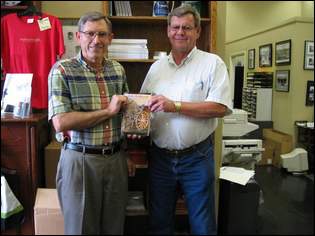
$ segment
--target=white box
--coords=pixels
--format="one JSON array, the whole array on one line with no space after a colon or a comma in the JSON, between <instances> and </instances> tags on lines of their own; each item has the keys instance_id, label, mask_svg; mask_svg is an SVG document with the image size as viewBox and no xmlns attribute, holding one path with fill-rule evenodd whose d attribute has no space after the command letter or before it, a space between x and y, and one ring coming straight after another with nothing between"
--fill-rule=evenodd
<instances>
[{"instance_id":1,"label":"white box","mask_svg":"<svg viewBox=\"0 0 315 236\"><path fill-rule=\"evenodd\" d=\"M35 234L36 235L64 235L64 221L60 206L56 189L38 188L37 191L34 209Z\"/></svg>"}]
</instances>

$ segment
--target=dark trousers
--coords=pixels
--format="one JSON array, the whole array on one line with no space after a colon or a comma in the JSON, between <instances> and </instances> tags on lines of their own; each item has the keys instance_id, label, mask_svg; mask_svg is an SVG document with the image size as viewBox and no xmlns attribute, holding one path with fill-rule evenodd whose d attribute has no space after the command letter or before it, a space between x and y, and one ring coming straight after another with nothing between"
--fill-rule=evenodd
<instances>
[{"instance_id":1,"label":"dark trousers","mask_svg":"<svg viewBox=\"0 0 315 236\"><path fill-rule=\"evenodd\" d=\"M176 155L169 154L155 146L150 149L149 169L150 199L149 205L150 209L150 234L174 234L174 226L175 208L177 196L176 187L180 184L188 210L191 234L202 235L212 235L216 234L215 206L214 193L214 188L215 180L214 169L213 148L209 138L209 142L204 142L196 149L186 154Z\"/></svg>"}]
</instances>

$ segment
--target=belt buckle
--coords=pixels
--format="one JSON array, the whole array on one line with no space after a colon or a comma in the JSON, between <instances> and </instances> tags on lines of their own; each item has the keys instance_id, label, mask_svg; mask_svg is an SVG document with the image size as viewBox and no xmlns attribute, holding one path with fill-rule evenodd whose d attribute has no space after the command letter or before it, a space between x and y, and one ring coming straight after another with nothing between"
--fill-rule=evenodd
<instances>
[{"instance_id":1,"label":"belt buckle","mask_svg":"<svg viewBox=\"0 0 315 236\"><path fill-rule=\"evenodd\" d=\"M114 147L113 146L109 149L103 148L102 150L102 154L103 156L107 155L112 155L114 152ZM106 151L109 151L109 153L107 154L106 155Z\"/></svg>"}]
</instances>

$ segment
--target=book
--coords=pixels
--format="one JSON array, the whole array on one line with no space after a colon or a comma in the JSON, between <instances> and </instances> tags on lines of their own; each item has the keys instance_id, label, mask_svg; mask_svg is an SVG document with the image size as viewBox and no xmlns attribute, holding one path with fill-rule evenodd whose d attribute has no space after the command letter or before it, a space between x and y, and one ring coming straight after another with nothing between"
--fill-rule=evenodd
<instances>
[{"instance_id":1,"label":"book","mask_svg":"<svg viewBox=\"0 0 315 236\"><path fill-rule=\"evenodd\" d=\"M147 105L147 103L151 97L151 95L145 94L123 94L128 97L128 100L127 105L123 113L122 124L122 132L125 134L136 134L148 136L150 132L150 127L151 123L150 121L151 117L151 113L149 108Z\"/></svg>"},{"instance_id":2,"label":"book","mask_svg":"<svg viewBox=\"0 0 315 236\"><path fill-rule=\"evenodd\" d=\"M128 16L132 16L131 5L130 6L130 1L126 1L127 11L128 15L127 13Z\"/></svg>"},{"instance_id":3,"label":"book","mask_svg":"<svg viewBox=\"0 0 315 236\"><path fill-rule=\"evenodd\" d=\"M30 115L31 107L31 98L32 88L31 86L33 77L33 73L7 73L6 78L4 84L2 97L1 102L1 114L7 113L11 113L17 117L26 117Z\"/></svg>"}]
</instances>

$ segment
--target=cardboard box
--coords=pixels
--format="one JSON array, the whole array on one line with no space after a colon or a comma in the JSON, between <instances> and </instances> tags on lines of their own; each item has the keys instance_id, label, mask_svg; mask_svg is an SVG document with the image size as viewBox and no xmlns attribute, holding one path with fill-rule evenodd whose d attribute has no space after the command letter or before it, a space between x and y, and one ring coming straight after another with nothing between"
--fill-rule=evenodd
<instances>
[{"instance_id":1,"label":"cardboard box","mask_svg":"<svg viewBox=\"0 0 315 236\"><path fill-rule=\"evenodd\" d=\"M273 153L272 164L277 167L281 168L281 156L279 155L291 152L293 149L293 140L291 135L272 129L263 129L263 134L264 142L266 142L266 147L270 149L273 149Z\"/></svg>"},{"instance_id":2,"label":"cardboard box","mask_svg":"<svg viewBox=\"0 0 315 236\"><path fill-rule=\"evenodd\" d=\"M54 141L45 147L45 184L46 188L55 188L56 186L55 180L56 178L57 167L59 160L60 156L60 152L62 147L61 143L59 143Z\"/></svg>"},{"instance_id":3,"label":"cardboard box","mask_svg":"<svg viewBox=\"0 0 315 236\"><path fill-rule=\"evenodd\" d=\"M262 143L263 148L265 149L262 153L262 157L260 161L256 164L259 165L271 165L273 162L276 145L275 142L274 142L270 140L263 140Z\"/></svg>"},{"instance_id":4,"label":"cardboard box","mask_svg":"<svg viewBox=\"0 0 315 236\"><path fill-rule=\"evenodd\" d=\"M38 188L37 191L35 203L34 208L34 215L35 235L64 235L64 221L60 206L56 189L52 189Z\"/></svg>"}]
</instances>

